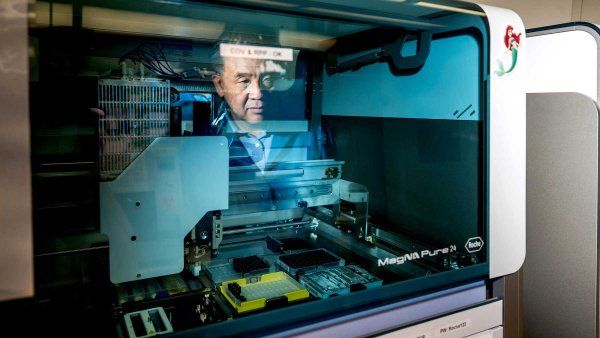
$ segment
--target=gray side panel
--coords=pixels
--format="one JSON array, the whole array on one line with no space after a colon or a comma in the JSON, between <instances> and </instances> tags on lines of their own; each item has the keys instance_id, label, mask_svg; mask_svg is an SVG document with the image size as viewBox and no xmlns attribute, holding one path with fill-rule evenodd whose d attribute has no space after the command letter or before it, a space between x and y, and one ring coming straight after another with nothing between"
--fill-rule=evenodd
<instances>
[{"instance_id":1,"label":"gray side panel","mask_svg":"<svg viewBox=\"0 0 600 338\"><path fill-rule=\"evenodd\" d=\"M598 240L597 226L598 184L598 108L594 101L584 95L573 93L527 94L527 253L523 270L524 331L526 337L596 337L597 287L597 256Z\"/></svg>"},{"instance_id":2,"label":"gray side panel","mask_svg":"<svg viewBox=\"0 0 600 338\"><path fill-rule=\"evenodd\" d=\"M0 1L0 116L2 120L0 124L0 287L0 301L32 296L34 291L33 278L33 259L31 195L30 147L28 96L28 73L27 1L23 0Z\"/></svg>"}]
</instances>

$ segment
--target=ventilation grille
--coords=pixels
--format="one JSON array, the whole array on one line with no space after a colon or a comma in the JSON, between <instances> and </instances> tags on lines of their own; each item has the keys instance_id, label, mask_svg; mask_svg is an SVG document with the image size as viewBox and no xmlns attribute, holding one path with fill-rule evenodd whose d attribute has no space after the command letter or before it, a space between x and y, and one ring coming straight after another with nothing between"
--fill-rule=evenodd
<instances>
[{"instance_id":1,"label":"ventilation grille","mask_svg":"<svg viewBox=\"0 0 600 338\"><path fill-rule=\"evenodd\" d=\"M122 80L105 79L99 80L98 91L99 108L104 111L104 115L99 118L100 154L100 175L102 180L111 180L115 178L143 151L158 137L170 135L170 86L169 81L152 80Z\"/></svg>"},{"instance_id":2,"label":"ventilation grille","mask_svg":"<svg viewBox=\"0 0 600 338\"><path fill-rule=\"evenodd\" d=\"M214 93L216 90L212 82L190 82L176 81L178 82L171 81L171 86L181 92L185 92L208 93Z\"/></svg>"}]
</instances>

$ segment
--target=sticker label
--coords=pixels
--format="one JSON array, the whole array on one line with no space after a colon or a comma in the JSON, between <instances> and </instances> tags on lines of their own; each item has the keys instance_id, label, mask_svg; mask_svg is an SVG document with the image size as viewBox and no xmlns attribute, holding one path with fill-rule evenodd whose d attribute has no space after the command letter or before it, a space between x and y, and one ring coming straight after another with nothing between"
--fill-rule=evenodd
<instances>
[{"instance_id":1,"label":"sticker label","mask_svg":"<svg viewBox=\"0 0 600 338\"><path fill-rule=\"evenodd\" d=\"M286 61L293 61L293 49L287 48L282 48L246 45L232 44L222 43L220 46L220 55L223 57L237 57L255 59Z\"/></svg>"},{"instance_id":2,"label":"sticker label","mask_svg":"<svg viewBox=\"0 0 600 338\"><path fill-rule=\"evenodd\" d=\"M514 70L517 64L518 58L518 51L521 43L521 39L522 33L515 33L513 26L509 25L506 28L504 38L504 45L506 49L503 55L499 56L497 60L497 69L495 72L496 75L500 77L510 73Z\"/></svg>"},{"instance_id":3,"label":"sticker label","mask_svg":"<svg viewBox=\"0 0 600 338\"><path fill-rule=\"evenodd\" d=\"M471 321L469 320L461 320L463 321L453 323L438 327L435 331L435 335L439 337L439 336L443 336L451 334L454 334L455 332L463 330L471 326Z\"/></svg>"}]
</instances>

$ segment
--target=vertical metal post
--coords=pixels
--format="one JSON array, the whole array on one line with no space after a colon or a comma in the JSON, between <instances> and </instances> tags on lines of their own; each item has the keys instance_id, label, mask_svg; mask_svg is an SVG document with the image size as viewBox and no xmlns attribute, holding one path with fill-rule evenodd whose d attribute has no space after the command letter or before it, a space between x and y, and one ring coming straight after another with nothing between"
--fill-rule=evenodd
<instances>
[{"instance_id":1,"label":"vertical metal post","mask_svg":"<svg viewBox=\"0 0 600 338\"><path fill-rule=\"evenodd\" d=\"M2 120L0 127L0 196L0 255L0 271L4 273L0 281L0 301L33 296L34 292L31 187L30 134L28 87L29 74L28 61L28 0L12 0L12 10L0 16L0 27L7 28L0 31L0 55L10 55L0 69L0 113Z\"/></svg>"}]
</instances>

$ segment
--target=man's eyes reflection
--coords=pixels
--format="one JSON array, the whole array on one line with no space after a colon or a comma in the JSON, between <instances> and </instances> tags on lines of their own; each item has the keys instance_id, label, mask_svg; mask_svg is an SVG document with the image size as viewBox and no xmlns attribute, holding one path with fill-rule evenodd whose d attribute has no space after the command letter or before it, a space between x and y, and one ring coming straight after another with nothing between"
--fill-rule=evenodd
<instances>
[{"instance_id":1,"label":"man's eyes reflection","mask_svg":"<svg viewBox=\"0 0 600 338\"><path fill-rule=\"evenodd\" d=\"M285 78L280 74L267 74L259 77L259 81L260 89L270 90L275 89L276 82ZM236 76L236 84L239 88L244 89L251 85L254 77L250 76Z\"/></svg>"},{"instance_id":2,"label":"man's eyes reflection","mask_svg":"<svg viewBox=\"0 0 600 338\"><path fill-rule=\"evenodd\" d=\"M267 89L272 89L273 87L273 81L271 77L269 76L264 76L261 82L263 87Z\"/></svg>"},{"instance_id":3,"label":"man's eyes reflection","mask_svg":"<svg viewBox=\"0 0 600 338\"><path fill-rule=\"evenodd\" d=\"M274 73L272 74L268 74L262 77L261 84L265 89L275 89L277 82L278 81L283 80L285 79L283 75Z\"/></svg>"},{"instance_id":4,"label":"man's eyes reflection","mask_svg":"<svg viewBox=\"0 0 600 338\"><path fill-rule=\"evenodd\" d=\"M251 83L252 80L249 78L240 78L236 80L236 83L239 88L243 90L244 89L248 87Z\"/></svg>"}]
</instances>

